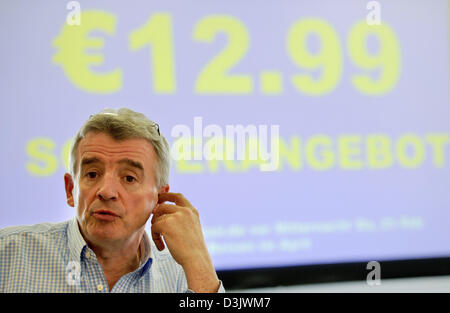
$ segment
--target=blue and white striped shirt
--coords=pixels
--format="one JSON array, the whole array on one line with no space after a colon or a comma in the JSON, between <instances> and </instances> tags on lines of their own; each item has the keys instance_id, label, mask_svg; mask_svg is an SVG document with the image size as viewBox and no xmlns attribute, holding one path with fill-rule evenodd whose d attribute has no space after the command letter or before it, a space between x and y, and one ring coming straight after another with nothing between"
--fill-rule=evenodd
<instances>
[{"instance_id":1,"label":"blue and white striped shirt","mask_svg":"<svg viewBox=\"0 0 450 313\"><path fill-rule=\"evenodd\" d=\"M136 270L121 277L110 291L101 266L97 260L94 252L87 245L80 232L76 218L60 223L47 223L28 226L17 226L0 229L0 292L68 292L72 293L83 292L118 292L189 292L185 275L183 269L173 258L167 250L158 251L145 232L140 246L141 258L141 264ZM218 292L224 292L222 283Z\"/></svg>"}]
</instances>

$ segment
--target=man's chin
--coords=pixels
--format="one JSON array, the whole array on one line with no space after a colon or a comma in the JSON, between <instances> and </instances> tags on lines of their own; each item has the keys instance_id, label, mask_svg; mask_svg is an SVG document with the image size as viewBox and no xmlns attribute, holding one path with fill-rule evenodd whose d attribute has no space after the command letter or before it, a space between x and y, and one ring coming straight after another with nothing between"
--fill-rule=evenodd
<instances>
[{"instance_id":1,"label":"man's chin","mask_svg":"<svg viewBox=\"0 0 450 313\"><path fill-rule=\"evenodd\" d=\"M113 241L117 240L121 238L122 231L120 223L115 222L107 222L99 220L94 220L87 224L87 230L88 236L97 241Z\"/></svg>"}]
</instances>

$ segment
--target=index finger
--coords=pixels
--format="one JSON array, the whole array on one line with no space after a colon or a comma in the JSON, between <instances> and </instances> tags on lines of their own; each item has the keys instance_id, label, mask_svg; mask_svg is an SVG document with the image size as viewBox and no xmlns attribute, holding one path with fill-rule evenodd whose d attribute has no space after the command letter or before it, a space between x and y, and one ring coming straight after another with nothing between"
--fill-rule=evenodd
<instances>
[{"instance_id":1,"label":"index finger","mask_svg":"<svg viewBox=\"0 0 450 313\"><path fill-rule=\"evenodd\" d=\"M162 203L166 201L174 202L176 205L183 206L193 207L191 203L185 198L183 194L179 193L165 192L167 193L162 193L158 195L158 203Z\"/></svg>"}]
</instances>

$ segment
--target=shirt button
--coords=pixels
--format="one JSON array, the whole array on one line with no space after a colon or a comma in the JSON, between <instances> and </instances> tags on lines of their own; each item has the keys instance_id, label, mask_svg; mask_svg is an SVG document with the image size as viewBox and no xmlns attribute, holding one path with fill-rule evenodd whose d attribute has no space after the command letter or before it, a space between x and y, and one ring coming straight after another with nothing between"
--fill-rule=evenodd
<instances>
[{"instance_id":1,"label":"shirt button","mask_svg":"<svg viewBox=\"0 0 450 313\"><path fill-rule=\"evenodd\" d=\"M101 284L97 285L97 289L98 291L102 291L103 290L103 286L104 285Z\"/></svg>"},{"instance_id":2,"label":"shirt button","mask_svg":"<svg viewBox=\"0 0 450 313\"><path fill-rule=\"evenodd\" d=\"M88 260L90 257L90 252L86 252L85 255L85 256Z\"/></svg>"}]
</instances>

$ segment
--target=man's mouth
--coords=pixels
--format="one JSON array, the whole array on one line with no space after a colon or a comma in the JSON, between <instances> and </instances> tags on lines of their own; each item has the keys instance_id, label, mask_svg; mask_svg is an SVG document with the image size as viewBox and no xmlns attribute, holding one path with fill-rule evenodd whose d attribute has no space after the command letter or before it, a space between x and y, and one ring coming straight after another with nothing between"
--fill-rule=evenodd
<instances>
[{"instance_id":1,"label":"man's mouth","mask_svg":"<svg viewBox=\"0 0 450 313\"><path fill-rule=\"evenodd\" d=\"M118 215L112 211L108 210L100 209L101 210L96 210L93 214L94 217L100 220L109 221L111 221L120 216Z\"/></svg>"}]
</instances>

